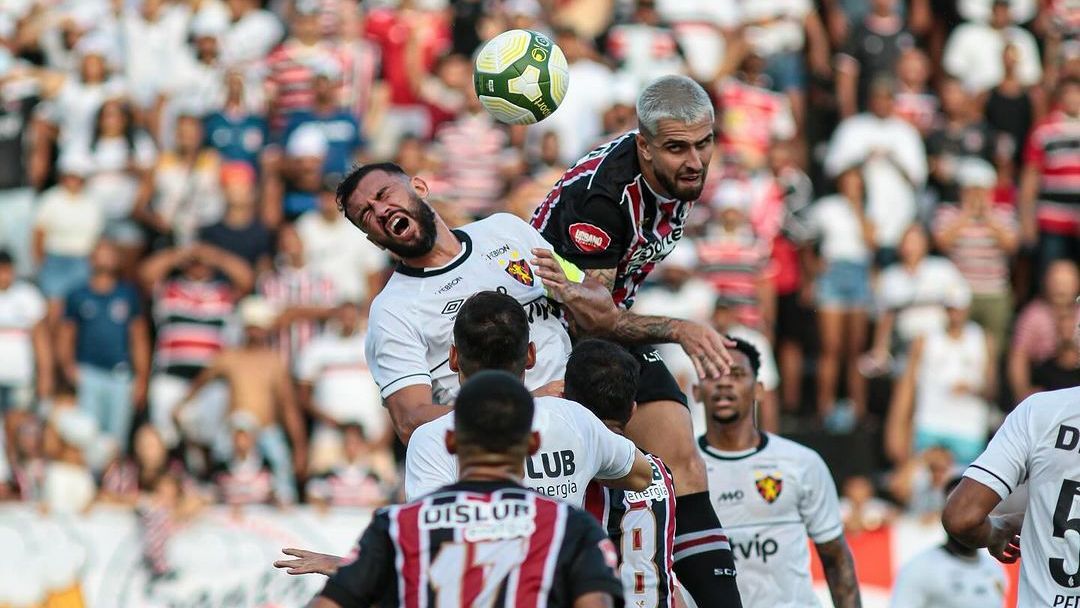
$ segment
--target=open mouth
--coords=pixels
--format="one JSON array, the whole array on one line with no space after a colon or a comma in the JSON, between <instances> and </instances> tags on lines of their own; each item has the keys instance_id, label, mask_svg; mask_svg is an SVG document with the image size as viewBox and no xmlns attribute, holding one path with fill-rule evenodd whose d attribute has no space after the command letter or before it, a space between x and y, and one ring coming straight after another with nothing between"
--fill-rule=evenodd
<instances>
[{"instance_id":1,"label":"open mouth","mask_svg":"<svg viewBox=\"0 0 1080 608\"><path fill-rule=\"evenodd\" d=\"M688 174L680 176L679 180L685 183L698 183L701 178L701 173L695 174Z\"/></svg>"},{"instance_id":2,"label":"open mouth","mask_svg":"<svg viewBox=\"0 0 1080 608\"><path fill-rule=\"evenodd\" d=\"M409 218L403 214L399 213L390 217L384 225L384 229L392 236L396 238L401 238L408 232L411 225Z\"/></svg>"}]
</instances>

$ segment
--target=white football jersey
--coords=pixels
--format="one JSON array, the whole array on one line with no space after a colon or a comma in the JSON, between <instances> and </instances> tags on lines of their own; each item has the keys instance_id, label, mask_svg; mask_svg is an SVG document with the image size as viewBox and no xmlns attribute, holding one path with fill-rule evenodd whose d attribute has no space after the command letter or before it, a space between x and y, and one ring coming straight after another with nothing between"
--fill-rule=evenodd
<instances>
[{"instance_id":1,"label":"white football jersey","mask_svg":"<svg viewBox=\"0 0 1080 608\"><path fill-rule=\"evenodd\" d=\"M706 464L710 495L717 514L728 536L736 562L739 589L744 605L795 608L820 606L813 589L810 571L809 539L818 544L838 539L843 531L835 485L827 467L819 455L811 449L773 434L762 433L759 445L754 449L737 453L720 451L708 445L703 435L698 442Z\"/></svg>"},{"instance_id":2,"label":"white football jersey","mask_svg":"<svg viewBox=\"0 0 1080 608\"><path fill-rule=\"evenodd\" d=\"M1021 541L1022 554L1018 606L1080 606L1080 509L1075 504L1080 501L1080 387L1037 393L1024 400L1006 419L981 456L965 471L964 476L986 485L1004 499L1026 480L1030 489Z\"/></svg>"},{"instance_id":3,"label":"white football jersey","mask_svg":"<svg viewBox=\"0 0 1080 608\"><path fill-rule=\"evenodd\" d=\"M631 470L637 450L631 441L611 431L590 411L578 403L555 397L540 397L535 400L533 430L539 432L541 440L540 450L526 461L526 474L523 484L536 491L578 507L583 507L586 487L592 479L616 479L626 476ZM452 412L418 427L412 435L406 451L405 483L406 501L414 500L458 479L457 458L446 451L445 444L446 431L453 428L454 417Z\"/></svg>"},{"instance_id":4,"label":"white football jersey","mask_svg":"<svg viewBox=\"0 0 1080 608\"><path fill-rule=\"evenodd\" d=\"M1007 578L1003 567L985 551L978 551L973 558L952 554L941 545L926 550L913 557L900 571L892 593L891 604L892 608L982 608L1002 606L1005 598Z\"/></svg>"},{"instance_id":5,"label":"white football jersey","mask_svg":"<svg viewBox=\"0 0 1080 608\"><path fill-rule=\"evenodd\" d=\"M510 214L499 213L454 231L462 245L462 252L447 265L437 268L418 269L398 265L392 277L371 304L366 354L372 374L384 398L408 386L423 384L432 386L434 403L450 404L459 388L457 374L448 368L448 355L457 311L468 297L480 291L495 290L509 294L521 303L530 320L530 337L536 348L536 366L526 373L526 384L530 391L552 381L562 379L571 348L570 340L557 306L547 299L543 285L528 262L533 248L552 248L529 224Z\"/></svg>"}]
</instances>

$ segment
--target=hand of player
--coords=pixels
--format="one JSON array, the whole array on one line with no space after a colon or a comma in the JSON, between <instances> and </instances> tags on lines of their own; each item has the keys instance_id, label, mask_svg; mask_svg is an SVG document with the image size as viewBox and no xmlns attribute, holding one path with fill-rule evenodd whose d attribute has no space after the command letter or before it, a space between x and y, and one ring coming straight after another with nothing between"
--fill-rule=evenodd
<instances>
[{"instance_id":1,"label":"hand of player","mask_svg":"<svg viewBox=\"0 0 1080 608\"><path fill-rule=\"evenodd\" d=\"M1019 534L1023 521L1024 513L1018 513L1003 516L991 517L992 530L990 541L987 548L991 555L1001 562L1008 564L1014 563L1021 557L1020 540Z\"/></svg>"},{"instance_id":2,"label":"hand of player","mask_svg":"<svg viewBox=\"0 0 1080 608\"><path fill-rule=\"evenodd\" d=\"M278 560L273 563L274 568L285 569L289 575L300 575L313 573L331 576L336 573L338 567L341 562L341 557L293 548L283 548L282 553L295 557L297 559L288 559Z\"/></svg>"},{"instance_id":3,"label":"hand of player","mask_svg":"<svg viewBox=\"0 0 1080 608\"><path fill-rule=\"evenodd\" d=\"M694 364L697 375L700 379L717 378L729 372L733 360L727 349L736 345L732 341L724 337L711 327L707 325L686 320L675 320L674 332L676 340Z\"/></svg>"},{"instance_id":4,"label":"hand of player","mask_svg":"<svg viewBox=\"0 0 1080 608\"><path fill-rule=\"evenodd\" d=\"M610 291L599 281L586 277L580 282L572 280L568 277L563 267L550 250L538 248L532 250L534 257L531 261L548 292L551 298L564 305L571 314L576 325L582 331L588 334L605 335L614 329L619 312L612 299Z\"/></svg>"}]
</instances>

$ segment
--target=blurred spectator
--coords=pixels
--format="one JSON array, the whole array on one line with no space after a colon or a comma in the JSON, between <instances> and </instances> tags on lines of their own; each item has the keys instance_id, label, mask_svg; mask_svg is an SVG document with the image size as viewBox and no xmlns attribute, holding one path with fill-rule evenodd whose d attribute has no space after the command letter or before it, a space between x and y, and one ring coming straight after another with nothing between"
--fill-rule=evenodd
<instances>
[{"instance_id":1,"label":"blurred spectator","mask_svg":"<svg viewBox=\"0 0 1080 608\"><path fill-rule=\"evenodd\" d=\"M56 130L56 138L63 153L71 143L86 144L91 138L94 131L95 118L103 102L109 98L124 95L128 90L122 78L113 75L108 55L111 44L103 34L89 34L81 38L75 49L78 62L78 70L41 73L40 79L42 96L48 101L43 115ZM39 153L48 154L47 148L40 148Z\"/></svg>"},{"instance_id":2,"label":"blurred spectator","mask_svg":"<svg viewBox=\"0 0 1080 608\"><path fill-rule=\"evenodd\" d=\"M143 561L151 576L152 582L174 573L170 560L169 543L178 531L182 522L194 514L198 507L198 503L191 501L185 492L178 475L166 473L153 480L139 498L136 511Z\"/></svg>"},{"instance_id":3,"label":"blurred spectator","mask_svg":"<svg viewBox=\"0 0 1080 608\"><path fill-rule=\"evenodd\" d=\"M840 506L841 517L844 523L845 533L849 535L856 535L863 532L872 532L890 524L897 514L896 509L889 503L875 495L875 488L870 479L865 476L858 475L848 478L843 482L841 491Z\"/></svg>"},{"instance_id":4,"label":"blurred spectator","mask_svg":"<svg viewBox=\"0 0 1080 608\"><path fill-rule=\"evenodd\" d=\"M221 177L222 191L225 202L225 212L220 222L200 228L197 240L228 252L242 259L253 269L264 271L270 268L274 246L273 235L262 222L258 212L256 196L256 173L251 166L241 162L231 162L222 166Z\"/></svg>"},{"instance_id":5,"label":"blurred spectator","mask_svg":"<svg viewBox=\"0 0 1080 608\"><path fill-rule=\"evenodd\" d=\"M39 266L39 286L50 303L50 323L58 321L63 301L73 290L81 286L89 279L90 271L88 257L104 228L104 214L99 202L85 191L85 179L92 170L92 160L83 154L71 152L61 157L59 164L60 176L59 184L43 193L38 203L34 225L33 242L34 254Z\"/></svg>"},{"instance_id":6,"label":"blurred spectator","mask_svg":"<svg viewBox=\"0 0 1080 608\"><path fill-rule=\"evenodd\" d=\"M998 0L957 0L957 11L962 18L967 21L983 23L989 22L992 18L994 8L1002 2ZM1018 24L1026 24L1035 18L1039 9L1039 4L1037 0L1010 0L1004 3L1009 10L1012 21Z\"/></svg>"},{"instance_id":7,"label":"blurred spectator","mask_svg":"<svg viewBox=\"0 0 1080 608\"><path fill-rule=\"evenodd\" d=\"M1015 46L1018 53L1017 77L1023 86L1030 86L1038 83L1042 75L1039 53L1035 39L1030 32L1014 24L1010 11L1010 0L993 0L989 21L984 23L970 22L959 25L951 34L945 47L942 64L945 71L962 82L963 86L972 94L979 94L999 84L1003 78L1003 63L999 60L1006 45Z\"/></svg>"},{"instance_id":8,"label":"blurred spectator","mask_svg":"<svg viewBox=\"0 0 1080 608\"><path fill-rule=\"evenodd\" d=\"M959 271L948 259L928 255L929 243L927 235L921 225L916 224L909 227L903 235L899 251L900 261L881 271L876 289L877 310L878 314L869 357L864 363L869 370L882 371L887 370L894 355L903 359L913 341L918 337L944 330L948 320L944 305L949 291L958 286L966 287L966 283ZM898 372L905 368L901 365L891 368Z\"/></svg>"},{"instance_id":9,"label":"blurred spectator","mask_svg":"<svg viewBox=\"0 0 1080 608\"><path fill-rule=\"evenodd\" d=\"M1072 322L1073 326L1080 321L1080 308L1075 300L1080 294L1080 273L1072 260L1058 260L1049 265L1043 283L1043 295L1029 303L1020 311L1014 327L1011 347L1008 351L1007 370L1014 403L1018 403L1035 392L1031 377L1031 369L1054 357L1059 349L1060 340L1059 319Z\"/></svg>"},{"instance_id":10,"label":"blurred spectator","mask_svg":"<svg viewBox=\"0 0 1080 608\"><path fill-rule=\"evenodd\" d=\"M104 240L96 246L90 257L91 275L88 283L72 292L66 299L64 318L57 341L58 360L69 382L78 389L79 408L89 414L103 432L117 442L122 450L126 450L135 410L145 408L151 351L149 329L135 286L119 277L120 255L116 247Z\"/></svg>"},{"instance_id":11,"label":"blurred spectator","mask_svg":"<svg viewBox=\"0 0 1080 608\"><path fill-rule=\"evenodd\" d=\"M745 184L734 181L721 183L711 202L717 220L706 234L696 242L697 270L719 295L736 303L736 317L739 323L759 331L771 332L775 316L775 299L769 268L769 241L759 238L750 223L749 213L750 193Z\"/></svg>"},{"instance_id":12,"label":"blurred spectator","mask_svg":"<svg viewBox=\"0 0 1080 608\"><path fill-rule=\"evenodd\" d=\"M140 277L144 291L152 295L152 308L156 331L156 342L154 350L154 372L148 389L149 419L170 449L176 447L179 437L172 418L173 410L187 391L192 380L207 367L226 345L226 322L231 318L236 301L249 292L254 284L253 271L242 259L209 245L197 244L187 247L163 250L147 259L141 268ZM213 410L213 401L208 399L199 404L202 411ZM213 438L204 436L204 443L209 443Z\"/></svg>"},{"instance_id":13,"label":"blurred spectator","mask_svg":"<svg viewBox=\"0 0 1080 608\"><path fill-rule=\"evenodd\" d=\"M304 264L316 274L326 278L332 283L335 300L339 302L357 302L366 304L381 289L384 272L388 266L388 256L366 238L338 210L336 198L336 182L325 180L319 198L318 209L303 214L296 222L295 228L302 245Z\"/></svg>"},{"instance_id":14,"label":"blurred spectator","mask_svg":"<svg viewBox=\"0 0 1080 608\"><path fill-rule=\"evenodd\" d=\"M831 75L827 34L813 2L806 0L759 0L752 2L740 3L740 17L743 34L751 51L765 59L764 71L770 83L770 88L788 96L798 124L802 125L805 119L806 68L803 63L805 56L813 73L819 76Z\"/></svg>"},{"instance_id":15,"label":"blurred spectator","mask_svg":"<svg viewBox=\"0 0 1080 608\"><path fill-rule=\"evenodd\" d=\"M1010 277L1010 258L1019 248L1019 230L1011 207L993 204L991 200L992 189L997 185L997 176L992 166L983 161L968 159L958 163L954 176L959 188L960 205L939 205L934 224L934 240L939 250L951 259L972 290L971 319L983 327L994 342L993 359L996 360L1006 341L1013 310Z\"/></svg>"},{"instance_id":16,"label":"blurred spectator","mask_svg":"<svg viewBox=\"0 0 1080 608\"><path fill-rule=\"evenodd\" d=\"M35 194L33 189L42 185L45 177L43 163L48 164L49 159L38 154L36 159L38 166L34 169L35 155L32 150L38 147L43 148L41 133L46 130L34 117L40 99L33 83L24 79L7 80L0 85L0 183L0 246L7 250L14 259L16 270L20 276L30 276L33 269L30 234L32 230L35 206Z\"/></svg>"},{"instance_id":17,"label":"blurred spectator","mask_svg":"<svg viewBox=\"0 0 1080 608\"><path fill-rule=\"evenodd\" d=\"M93 168L86 182L86 192L98 200L105 214L104 235L120 249L122 265L127 276L142 248L143 234L140 226L134 222L132 215L138 196L145 196L151 185L151 175L156 155L153 142L146 133L136 128L134 112L123 98L112 98L103 102L95 119L94 130L87 147Z\"/></svg>"},{"instance_id":18,"label":"blurred spectator","mask_svg":"<svg viewBox=\"0 0 1080 608\"><path fill-rule=\"evenodd\" d=\"M1052 112L1030 133L1024 153L1024 167L1020 180L1018 204L1024 244L1037 248L1038 277L1044 277L1049 263L1057 259L1080 259L1080 201L1077 195L1080 190L1080 156L1074 152L1080 144L1080 79L1071 78L1061 81L1058 92L1058 109Z\"/></svg>"},{"instance_id":19,"label":"blurred spectator","mask_svg":"<svg viewBox=\"0 0 1080 608\"><path fill-rule=\"evenodd\" d=\"M250 98L244 98L242 73L235 71L227 72L222 59L222 37L229 27L228 17L224 13L204 10L192 16L188 30L191 37L191 46L185 45L174 59L173 72L164 84L165 88L161 96L160 118L155 128L159 134L159 142L163 148L171 148L176 116L182 110L205 114L220 110L228 104L232 76L236 76L240 87L240 102L251 102Z\"/></svg>"},{"instance_id":20,"label":"blurred spectator","mask_svg":"<svg viewBox=\"0 0 1080 608\"><path fill-rule=\"evenodd\" d=\"M236 162L243 162L248 164L254 169L258 168L261 154L269 140L269 127L266 120L260 113L253 111L246 97L243 76L238 72L233 71L228 73L225 79L226 96L223 107L219 110L208 114L204 121L206 135L210 146L217 151L223 163Z\"/></svg>"},{"instance_id":21,"label":"blurred spectator","mask_svg":"<svg viewBox=\"0 0 1080 608\"><path fill-rule=\"evenodd\" d=\"M11 427L7 440L9 446L5 454L8 466L8 477L2 480L5 487L0 490L0 497L34 503L40 501L42 497L46 460L44 449L44 426L41 419L35 415L18 415L9 412L5 416L5 427Z\"/></svg>"},{"instance_id":22,"label":"blurred spectator","mask_svg":"<svg viewBox=\"0 0 1080 608\"><path fill-rule=\"evenodd\" d=\"M614 88L615 74L597 56L591 43L568 28L557 32L555 41L564 52L569 66L569 82L590 82L588 87L569 87L558 111L544 121L545 127L556 132L558 136L561 163L568 166L573 163L598 142L602 131L601 114L610 102L610 91Z\"/></svg>"},{"instance_id":23,"label":"blurred spectator","mask_svg":"<svg viewBox=\"0 0 1080 608\"><path fill-rule=\"evenodd\" d=\"M730 62L733 55L737 56L738 47L742 44L741 39L736 33L739 24L739 3L727 0L656 0L657 11L662 19L673 27L681 47L686 50L685 55L689 75L702 82L709 82L717 78L725 69L725 63Z\"/></svg>"},{"instance_id":24,"label":"blurred spectator","mask_svg":"<svg viewBox=\"0 0 1080 608\"><path fill-rule=\"evenodd\" d=\"M288 505L296 501L295 476L306 471L307 444L301 415L288 371L277 352L270 348L270 336L277 314L271 305L260 297L252 296L240 303L239 312L244 328L244 341L241 346L223 351L195 379L173 413L173 417L188 434L195 434L198 414L190 410L191 403L200 390L213 380L220 379L229 385L229 419L235 432L232 445L220 446L227 462L236 463L245 476L259 472L262 457L268 461L273 473L273 491L277 500ZM203 425L216 425L220 429L220 422L202 420Z\"/></svg>"},{"instance_id":25,"label":"blurred spectator","mask_svg":"<svg viewBox=\"0 0 1080 608\"><path fill-rule=\"evenodd\" d=\"M886 452L895 463L902 464L914 455L935 445L948 448L958 465L965 466L981 454L986 445L990 424L990 399L994 395L997 371L994 365L992 340L979 326L968 319L971 294L964 286L953 285L945 300L948 321L944 331L935 330L916 338L911 345L906 369L895 390L886 423L885 440Z\"/></svg>"},{"instance_id":26,"label":"blurred spectator","mask_svg":"<svg viewBox=\"0 0 1080 608\"><path fill-rule=\"evenodd\" d=\"M323 179L323 170L329 150L329 143L321 127L315 124L308 123L297 128L290 134L285 147L285 158L278 175L272 176L280 180L282 196L279 200L267 199L264 205L264 218L268 226L276 227L282 218L288 222L293 222L303 213L317 208L318 195L322 187Z\"/></svg>"},{"instance_id":27,"label":"blurred spectator","mask_svg":"<svg viewBox=\"0 0 1080 608\"><path fill-rule=\"evenodd\" d=\"M958 173L967 160L980 159L989 162L993 160L995 139L990 128L981 118L978 107L974 107L972 96L967 94L958 80L947 78L942 80L938 88L943 114L941 122L929 135L926 141L931 181L937 192L939 202L955 204L959 201Z\"/></svg>"},{"instance_id":28,"label":"blurred spectator","mask_svg":"<svg viewBox=\"0 0 1080 608\"><path fill-rule=\"evenodd\" d=\"M168 451L159 433L151 424L147 423L138 427L133 434L133 456L119 459L110 464L102 474L98 498L101 502L134 506L143 492L153 490L160 479L174 469L178 463L170 461Z\"/></svg>"},{"instance_id":29,"label":"blurred spectator","mask_svg":"<svg viewBox=\"0 0 1080 608\"><path fill-rule=\"evenodd\" d=\"M395 478L385 476L394 474L389 451L373 445L363 427L351 422L342 427L343 441L343 455L328 472L307 482L305 491L308 501L316 505L335 507L360 507L375 508L387 504L391 496L390 484Z\"/></svg>"},{"instance_id":30,"label":"blurred spectator","mask_svg":"<svg viewBox=\"0 0 1080 608\"><path fill-rule=\"evenodd\" d=\"M922 136L928 135L937 118L939 102L937 97L928 85L931 73L930 61L924 52L917 48L911 47L901 51L896 67L897 90L894 102L896 114L914 126Z\"/></svg>"},{"instance_id":31,"label":"blurred spectator","mask_svg":"<svg viewBox=\"0 0 1080 608\"><path fill-rule=\"evenodd\" d=\"M685 73L683 49L679 46L674 30L662 21L654 0L635 0L633 14L625 22L614 25L607 33L606 44L606 54L618 64L620 72L633 83L634 89L641 89L660 76Z\"/></svg>"},{"instance_id":32,"label":"blurred spectator","mask_svg":"<svg viewBox=\"0 0 1080 608\"><path fill-rule=\"evenodd\" d=\"M333 463L340 461L342 450L342 432L347 425L356 424L363 427L367 441L379 446L388 446L392 439L388 420L379 395L379 391L369 372L364 350L366 321L355 303L344 303L337 308L332 320L334 326L321 335L316 337L301 351L296 365L300 406L315 423L311 438L311 455L309 469L314 474L326 473Z\"/></svg>"},{"instance_id":33,"label":"blurred spectator","mask_svg":"<svg viewBox=\"0 0 1080 608\"><path fill-rule=\"evenodd\" d=\"M953 455L946 447L935 445L927 448L905 462L890 476L889 489L892 497L905 507L906 512L919 517L922 523L931 523L939 520L946 498L946 486L956 474L957 467Z\"/></svg>"},{"instance_id":34,"label":"blurred spectator","mask_svg":"<svg viewBox=\"0 0 1080 608\"><path fill-rule=\"evenodd\" d=\"M894 84L889 79L877 79L869 89L869 112L849 117L841 122L832 137L824 164L826 172L833 177L856 165L861 165L865 192L865 213L874 225L878 265L886 266L894 261L901 236L917 215L917 192L926 181L927 165L924 147L917 131L912 126L895 115L893 109ZM890 0L875 0L876 5Z\"/></svg>"},{"instance_id":35,"label":"blurred spectator","mask_svg":"<svg viewBox=\"0 0 1080 608\"><path fill-rule=\"evenodd\" d=\"M229 27L222 37L221 41L223 58L229 67L248 68L266 57L273 47L280 42L284 34L284 29L279 19L269 11L262 9L260 0L225 0L228 9ZM217 6L211 4L199 10L208 11L219 10Z\"/></svg>"},{"instance_id":36,"label":"blurred spectator","mask_svg":"<svg viewBox=\"0 0 1080 608\"><path fill-rule=\"evenodd\" d=\"M330 279L305 263L303 244L293 226L284 226L278 231L277 248L278 254L272 271L265 274L258 279L257 291L281 315L275 322L280 329L276 344L285 361L295 364L298 354L319 331L318 323L330 315L335 301L334 284Z\"/></svg>"},{"instance_id":37,"label":"blurred spectator","mask_svg":"<svg viewBox=\"0 0 1080 608\"><path fill-rule=\"evenodd\" d=\"M276 491L282 488L276 483L269 463L258 447L257 439L260 435L260 424L253 415L245 411L236 411L229 417L228 424L232 439L231 456L227 461L221 463L219 469L213 476L222 503L234 506L258 504L266 504L276 499L282 499L285 504L292 502L288 494L282 497L276 496Z\"/></svg>"},{"instance_id":38,"label":"blurred spectator","mask_svg":"<svg viewBox=\"0 0 1080 608\"><path fill-rule=\"evenodd\" d=\"M70 402L60 401L52 412L44 435L44 449L47 460L43 473L40 500L40 508L47 513L70 514L83 514L92 506L96 491L95 479L86 462L84 451L95 441L98 431L96 423L90 415L73 407Z\"/></svg>"},{"instance_id":39,"label":"blurred spectator","mask_svg":"<svg viewBox=\"0 0 1080 608\"><path fill-rule=\"evenodd\" d=\"M440 127L433 142L431 152L438 165L444 189L444 198L472 218L481 218L502 210L501 206L507 178L522 173L523 166L517 150L510 146L505 126L499 124L483 109L475 95L468 95L463 113Z\"/></svg>"},{"instance_id":40,"label":"blurred spectator","mask_svg":"<svg viewBox=\"0 0 1080 608\"><path fill-rule=\"evenodd\" d=\"M418 94L421 101L427 106L433 131L437 132L441 125L457 116L465 106L467 97L470 97L473 88L472 77L472 63L467 55L450 54L439 57L434 64L432 74L424 78L419 85Z\"/></svg>"},{"instance_id":41,"label":"blurred spectator","mask_svg":"<svg viewBox=\"0 0 1080 608\"><path fill-rule=\"evenodd\" d=\"M854 26L836 60L836 93L841 116L850 117L868 107L871 94L871 84L885 76L892 76L902 53L915 46L915 40L905 27L902 17L897 13L896 0L871 0L869 13L862 22Z\"/></svg>"},{"instance_id":42,"label":"blurred spectator","mask_svg":"<svg viewBox=\"0 0 1080 608\"><path fill-rule=\"evenodd\" d=\"M774 143L792 139L796 134L796 124L789 100L782 95L768 90L765 77L762 72L765 66L764 60L756 54L749 54L742 62L739 70L734 76L721 79L716 90L718 110L719 135L723 151L726 156L749 168L759 168L767 162L769 151Z\"/></svg>"},{"instance_id":43,"label":"blurred spectator","mask_svg":"<svg viewBox=\"0 0 1080 608\"><path fill-rule=\"evenodd\" d=\"M14 261L6 251L0 250L0 417L6 416L11 410L25 410L30 408L35 397L46 398L52 394L54 374L51 340L46 323L46 303L38 289L28 282L16 279Z\"/></svg>"},{"instance_id":44,"label":"blurred spectator","mask_svg":"<svg viewBox=\"0 0 1080 608\"><path fill-rule=\"evenodd\" d=\"M121 35L126 48L138 51L124 53L125 62L124 69L126 80L131 85L131 100L139 109L148 109L158 102L159 96L169 88L169 83L174 76L178 59L184 55L188 35L189 7L183 4L169 3L164 0L144 0L136 7L123 10L121 20Z\"/></svg>"},{"instance_id":45,"label":"blurred spectator","mask_svg":"<svg viewBox=\"0 0 1080 608\"><path fill-rule=\"evenodd\" d=\"M806 277L807 282L812 280L821 348L817 362L817 411L823 420L829 420L836 406L839 380L843 379L852 412L859 419L866 413L866 382L858 367L858 358L866 347L869 311L873 299L870 278L874 247L874 227L865 214L863 185L859 166L843 171L837 180L838 193L818 200L808 210L809 222L816 237L818 258L812 266L815 277Z\"/></svg>"},{"instance_id":46,"label":"blurred spectator","mask_svg":"<svg viewBox=\"0 0 1080 608\"><path fill-rule=\"evenodd\" d=\"M323 59L314 66L313 102L308 106L296 109L286 115L287 122L283 139L287 141L293 132L304 125L312 124L320 127L327 142L327 149L322 170L325 178L340 181L354 164L358 163L364 145L360 124L351 110L344 107L340 100L340 83L342 76L341 68L331 60Z\"/></svg>"},{"instance_id":47,"label":"blurred spectator","mask_svg":"<svg viewBox=\"0 0 1080 608\"><path fill-rule=\"evenodd\" d=\"M1074 387L1080 385L1080 348L1077 344L1076 335L1076 324L1071 315L1060 315L1057 320L1059 342L1055 355L1051 358L1037 365L1032 369L1031 382L1035 391L1050 391Z\"/></svg>"},{"instance_id":48,"label":"blurred spectator","mask_svg":"<svg viewBox=\"0 0 1080 608\"><path fill-rule=\"evenodd\" d=\"M265 58L267 74L264 82L271 126L276 132L285 127L289 113L311 111L322 96L320 113L332 108L336 110L341 103L346 82L342 77L351 73L351 55L333 40L322 38L319 24L321 5L320 0L294 0L291 4L291 17L289 23L289 36Z\"/></svg>"},{"instance_id":49,"label":"blurred spectator","mask_svg":"<svg viewBox=\"0 0 1080 608\"><path fill-rule=\"evenodd\" d=\"M178 116L176 124L175 147L160 154L154 173L152 194L139 200L133 216L151 231L153 248L188 245L194 240L199 228L217 222L223 214L223 203L220 188L220 157L215 151L205 145L202 118L194 113L186 110Z\"/></svg>"},{"instance_id":50,"label":"blurred spectator","mask_svg":"<svg viewBox=\"0 0 1080 608\"><path fill-rule=\"evenodd\" d=\"M1030 129L1042 110L1042 96L1040 87L1022 84L1017 74L1019 52L1014 44L1007 44L1002 51L1003 79L985 95L984 110L987 123L996 132L999 139L998 147L1009 157L1016 166L1020 166Z\"/></svg>"}]
</instances>

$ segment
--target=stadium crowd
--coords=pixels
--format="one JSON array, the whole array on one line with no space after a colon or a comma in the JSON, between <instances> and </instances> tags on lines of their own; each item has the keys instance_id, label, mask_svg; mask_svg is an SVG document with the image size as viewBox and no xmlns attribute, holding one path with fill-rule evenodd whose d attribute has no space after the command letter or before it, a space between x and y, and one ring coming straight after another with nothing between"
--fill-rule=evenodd
<instances>
[{"instance_id":1,"label":"stadium crowd","mask_svg":"<svg viewBox=\"0 0 1080 608\"><path fill-rule=\"evenodd\" d=\"M1005 412L1034 391L1080 385L1080 355L1073 334L1080 312L1080 13L1058 0L821 0L10 0L0 3L0 475L0 499L32 501L51 511L83 512L99 500L134 505L149 523L204 502L376 506L400 499L399 449L364 358L365 310L394 264L339 213L333 190L353 163L390 160L427 181L440 216L458 224L505 210L527 219L568 165L597 144L636 127L634 102L642 86L664 73L686 73L705 85L716 103L719 149L683 240L640 294L634 311L692 318L754 343L763 352L761 426L786 434L817 432L840 445L864 446L868 460L829 463L842 484L849 530L875 527L899 509L932 517L941 511L947 480L980 453ZM512 27L550 32L570 62L570 89L558 112L537 126L505 127L487 116L472 91L471 56L482 41ZM693 366L675 344L661 350L689 396L696 381Z\"/></svg>"}]
</instances>

